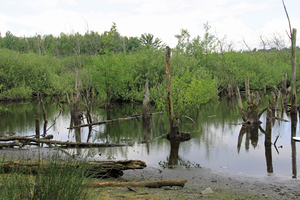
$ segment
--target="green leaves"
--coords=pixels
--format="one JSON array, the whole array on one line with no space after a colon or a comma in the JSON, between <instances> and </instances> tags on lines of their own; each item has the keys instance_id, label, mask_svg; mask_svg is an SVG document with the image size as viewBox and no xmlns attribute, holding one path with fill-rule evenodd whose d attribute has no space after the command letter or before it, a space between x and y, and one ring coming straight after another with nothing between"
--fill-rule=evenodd
<instances>
[{"instance_id":1,"label":"green leaves","mask_svg":"<svg viewBox=\"0 0 300 200\"><path fill-rule=\"evenodd\" d=\"M196 78L196 76L190 74L189 70L188 68L183 76L176 76L172 77L172 82L171 101L173 105L174 114L176 119L180 118L180 117L186 113L191 109L199 107L202 104L209 102L209 101L218 97L218 90L216 86L216 81L209 76L205 78ZM158 99L156 103L160 109L166 110L166 100L165 95Z\"/></svg>"}]
</instances>

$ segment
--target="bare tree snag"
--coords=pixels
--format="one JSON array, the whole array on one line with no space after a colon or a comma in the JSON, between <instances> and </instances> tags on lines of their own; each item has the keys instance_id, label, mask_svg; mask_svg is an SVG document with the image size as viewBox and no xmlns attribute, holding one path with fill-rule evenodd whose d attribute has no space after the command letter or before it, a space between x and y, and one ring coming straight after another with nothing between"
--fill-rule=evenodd
<instances>
[{"instance_id":1,"label":"bare tree snag","mask_svg":"<svg viewBox=\"0 0 300 200\"><path fill-rule=\"evenodd\" d=\"M150 181L132 182L99 182L85 183L85 185L89 185L88 186L97 188L102 187L145 187L154 188L158 188L166 186L177 186L184 187L184 186L187 181L186 179L182 180L168 180Z\"/></svg>"},{"instance_id":2,"label":"bare tree snag","mask_svg":"<svg viewBox=\"0 0 300 200\"><path fill-rule=\"evenodd\" d=\"M150 118L149 106L150 100L149 88L148 83L148 79L146 79L145 86L144 98L143 103L143 118Z\"/></svg>"},{"instance_id":3,"label":"bare tree snag","mask_svg":"<svg viewBox=\"0 0 300 200\"><path fill-rule=\"evenodd\" d=\"M245 79L245 83L246 97L247 101L250 97L250 88L249 81L249 77L246 76Z\"/></svg>"},{"instance_id":4,"label":"bare tree snag","mask_svg":"<svg viewBox=\"0 0 300 200\"><path fill-rule=\"evenodd\" d=\"M75 170L80 167L83 167L85 176L89 177L90 176L99 178L110 177L108 176L114 177L118 177L123 175L123 170L138 169L142 169L147 166L145 162L140 160L123 160L119 161L96 161L86 162L82 161L70 162L58 162L54 164L59 166L61 168L68 168L72 167ZM13 170L20 172L34 174L46 172L48 168L49 169L53 168L53 163L42 160L35 161L8 161L0 163L3 172L7 173Z\"/></svg>"},{"instance_id":5,"label":"bare tree snag","mask_svg":"<svg viewBox=\"0 0 300 200\"><path fill-rule=\"evenodd\" d=\"M171 50L167 45L166 50L166 74L167 86L166 84L167 92L167 97L168 111L168 115L170 123L170 132L168 135L168 137L169 139L176 138L176 137L179 133L179 126L178 121L177 121L173 111L173 108L171 96L171 87L172 89L171 82L171 71L170 66L171 54Z\"/></svg>"},{"instance_id":6,"label":"bare tree snag","mask_svg":"<svg viewBox=\"0 0 300 200\"><path fill-rule=\"evenodd\" d=\"M47 127L48 121L46 117L46 111L43 100L42 96L41 95L41 100L43 112L44 122L43 136L45 136L47 131Z\"/></svg>"},{"instance_id":7,"label":"bare tree snag","mask_svg":"<svg viewBox=\"0 0 300 200\"><path fill-rule=\"evenodd\" d=\"M291 97L290 99L291 103L291 107L290 112L293 113L297 113L297 107L296 88L296 37L297 29L293 28L292 30L291 25L291 24L287 10L285 5L284 0L282 0L282 1L284 8L288 21L290 32L289 39L290 37L291 43L291 57L292 61L291 78Z\"/></svg>"},{"instance_id":8,"label":"bare tree snag","mask_svg":"<svg viewBox=\"0 0 300 200\"><path fill-rule=\"evenodd\" d=\"M292 51L292 63L291 86L291 113L297 113L297 106L296 89L296 35L297 29L293 28L291 35Z\"/></svg>"},{"instance_id":9,"label":"bare tree snag","mask_svg":"<svg viewBox=\"0 0 300 200\"><path fill-rule=\"evenodd\" d=\"M40 119L40 101L38 101L36 116L35 122L36 128L36 137L39 138L40 136L40 125L39 121L40 123L39 117ZM39 97L38 98L39 100Z\"/></svg>"},{"instance_id":10,"label":"bare tree snag","mask_svg":"<svg viewBox=\"0 0 300 200\"><path fill-rule=\"evenodd\" d=\"M238 101L238 105L239 111L245 124L252 124L261 123L261 121L259 119L263 112L267 110L268 106L260 110L259 110L261 103L261 99L257 90L254 94L253 92L251 93L246 91L246 93L249 93L249 97L247 99L247 109L244 109L242 101L240 94L239 88L237 86L237 90L238 94L237 93ZM245 81L246 83L248 82L246 81Z\"/></svg>"}]
</instances>

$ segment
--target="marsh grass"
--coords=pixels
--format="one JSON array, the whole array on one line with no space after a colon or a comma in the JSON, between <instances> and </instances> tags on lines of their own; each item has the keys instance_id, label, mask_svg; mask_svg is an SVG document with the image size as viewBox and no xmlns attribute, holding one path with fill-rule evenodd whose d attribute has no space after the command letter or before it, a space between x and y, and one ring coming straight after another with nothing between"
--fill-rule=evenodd
<instances>
[{"instance_id":1,"label":"marsh grass","mask_svg":"<svg viewBox=\"0 0 300 200\"><path fill-rule=\"evenodd\" d=\"M83 199L89 199L89 189L83 185L83 182L88 182L92 179L88 179L84 176L87 169L85 163L79 167L74 166L70 161L64 161L63 165L61 161L50 161L47 168L37 170L37 174L29 174L27 170L19 170L13 169L7 173L8 172L4 173L3 165L0 166L1 175L0 180L1 187L0 188L0 199L30 199L34 200L37 199L41 200L66 199L78 200Z\"/></svg>"}]
</instances>

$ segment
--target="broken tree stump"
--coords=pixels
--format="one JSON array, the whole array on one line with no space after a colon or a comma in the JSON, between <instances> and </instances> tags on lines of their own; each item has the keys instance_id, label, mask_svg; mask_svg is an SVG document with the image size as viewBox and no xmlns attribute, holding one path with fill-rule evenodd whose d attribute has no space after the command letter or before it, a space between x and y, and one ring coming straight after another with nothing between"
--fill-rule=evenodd
<instances>
[{"instance_id":1,"label":"broken tree stump","mask_svg":"<svg viewBox=\"0 0 300 200\"><path fill-rule=\"evenodd\" d=\"M244 122L244 124L260 124L261 122L259 119L263 112L267 110L268 108L268 106L265 107L261 109L260 110L261 100L257 90L254 94L253 91L250 95L250 88L248 87L245 88L247 89L246 93L248 97L247 98L247 107L248 108L244 109L240 93L238 86L237 88L238 108ZM248 81L250 80L246 80L246 82L248 85Z\"/></svg>"},{"instance_id":2,"label":"broken tree stump","mask_svg":"<svg viewBox=\"0 0 300 200\"><path fill-rule=\"evenodd\" d=\"M100 182L84 183L87 185L91 187L97 187L95 188L102 187L145 187L154 188L158 188L166 186L177 186L184 187L184 186L187 181L186 179L182 180L169 180L151 181L132 182Z\"/></svg>"},{"instance_id":3,"label":"broken tree stump","mask_svg":"<svg viewBox=\"0 0 300 200\"><path fill-rule=\"evenodd\" d=\"M13 170L27 174L34 174L46 172L54 167L58 167L62 169L64 168L68 168L76 170L80 167L83 167L85 176L88 177L92 176L97 178L112 177L118 177L123 175L123 170L136 169L142 169L146 167L146 162L139 160L134 160L112 161L95 161L87 162L83 161L69 162L57 162L53 163L42 160L35 161L10 161L2 162L0 165L2 172L7 173Z\"/></svg>"}]
</instances>

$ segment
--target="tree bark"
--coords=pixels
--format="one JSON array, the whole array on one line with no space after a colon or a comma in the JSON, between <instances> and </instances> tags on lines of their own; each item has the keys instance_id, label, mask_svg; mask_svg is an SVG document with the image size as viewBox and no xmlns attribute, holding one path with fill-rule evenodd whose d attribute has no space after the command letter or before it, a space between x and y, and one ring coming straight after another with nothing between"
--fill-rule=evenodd
<instances>
[{"instance_id":1,"label":"tree bark","mask_svg":"<svg viewBox=\"0 0 300 200\"><path fill-rule=\"evenodd\" d=\"M292 48L291 46L292 52L292 63L291 86L291 113L297 113L297 106L296 89L296 37L297 29L293 28L293 30L291 34L291 38Z\"/></svg>"},{"instance_id":2,"label":"tree bark","mask_svg":"<svg viewBox=\"0 0 300 200\"><path fill-rule=\"evenodd\" d=\"M250 90L249 81L249 77L246 76L245 79L245 84L246 96L247 102L249 100L250 96Z\"/></svg>"},{"instance_id":3,"label":"tree bark","mask_svg":"<svg viewBox=\"0 0 300 200\"><path fill-rule=\"evenodd\" d=\"M0 141L13 141L17 140L21 143L27 144L27 143L31 142L35 142L36 144L43 143L54 145L59 145L65 147L109 147L124 146L128 146L130 145L118 144L113 144L95 143L76 142L62 141L58 141L46 139L40 139L32 138L21 136L9 136L7 137L0 137Z\"/></svg>"},{"instance_id":4,"label":"tree bark","mask_svg":"<svg viewBox=\"0 0 300 200\"><path fill-rule=\"evenodd\" d=\"M84 183L87 184L89 186L98 188L99 187L144 187L155 188L159 188L165 186L177 186L184 187L184 186L187 181L186 179L182 180L168 180L150 181L132 182L100 182Z\"/></svg>"},{"instance_id":5,"label":"tree bark","mask_svg":"<svg viewBox=\"0 0 300 200\"><path fill-rule=\"evenodd\" d=\"M72 129L77 128L90 126L104 124L110 123L123 121L128 120L134 119L144 116L142 115L131 115L133 116L129 116L125 118L114 119L98 122L96 122L88 124L84 124L76 126L66 128L68 129ZM156 113L150 113L150 116L155 114L159 114L164 112L158 112ZM107 111L109 111L108 109Z\"/></svg>"},{"instance_id":6,"label":"tree bark","mask_svg":"<svg viewBox=\"0 0 300 200\"><path fill-rule=\"evenodd\" d=\"M124 160L122 161L99 161L83 162L85 161L67 162L55 163L55 165L59 165L60 168L71 167L75 170L80 167L83 167L85 171L85 176L89 177L89 176L101 178L104 177L118 177L123 175L123 170L136 169L142 169L147 166L145 162L140 160ZM42 160L38 160L36 161L6 161L1 164L1 168L3 172L7 173L13 170L20 172L26 173L35 174L42 172L47 172L47 170L53 168L53 163Z\"/></svg>"},{"instance_id":7,"label":"tree bark","mask_svg":"<svg viewBox=\"0 0 300 200\"><path fill-rule=\"evenodd\" d=\"M148 79L146 79L145 88L144 96L143 105L143 118L150 118L149 106L150 100L149 88L148 83Z\"/></svg>"},{"instance_id":8,"label":"tree bark","mask_svg":"<svg viewBox=\"0 0 300 200\"><path fill-rule=\"evenodd\" d=\"M167 83L166 87L167 91L167 97L168 111L168 115L170 123L170 132L168 135L168 137L169 139L176 138L176 137L179 133L179 125L174 114L172 102L171 93L171 87L172 89L171 82L171 73L170 64L171 54L171 50L167 45L166 50L166 77Z\"/></svg>"}]
</instances>

